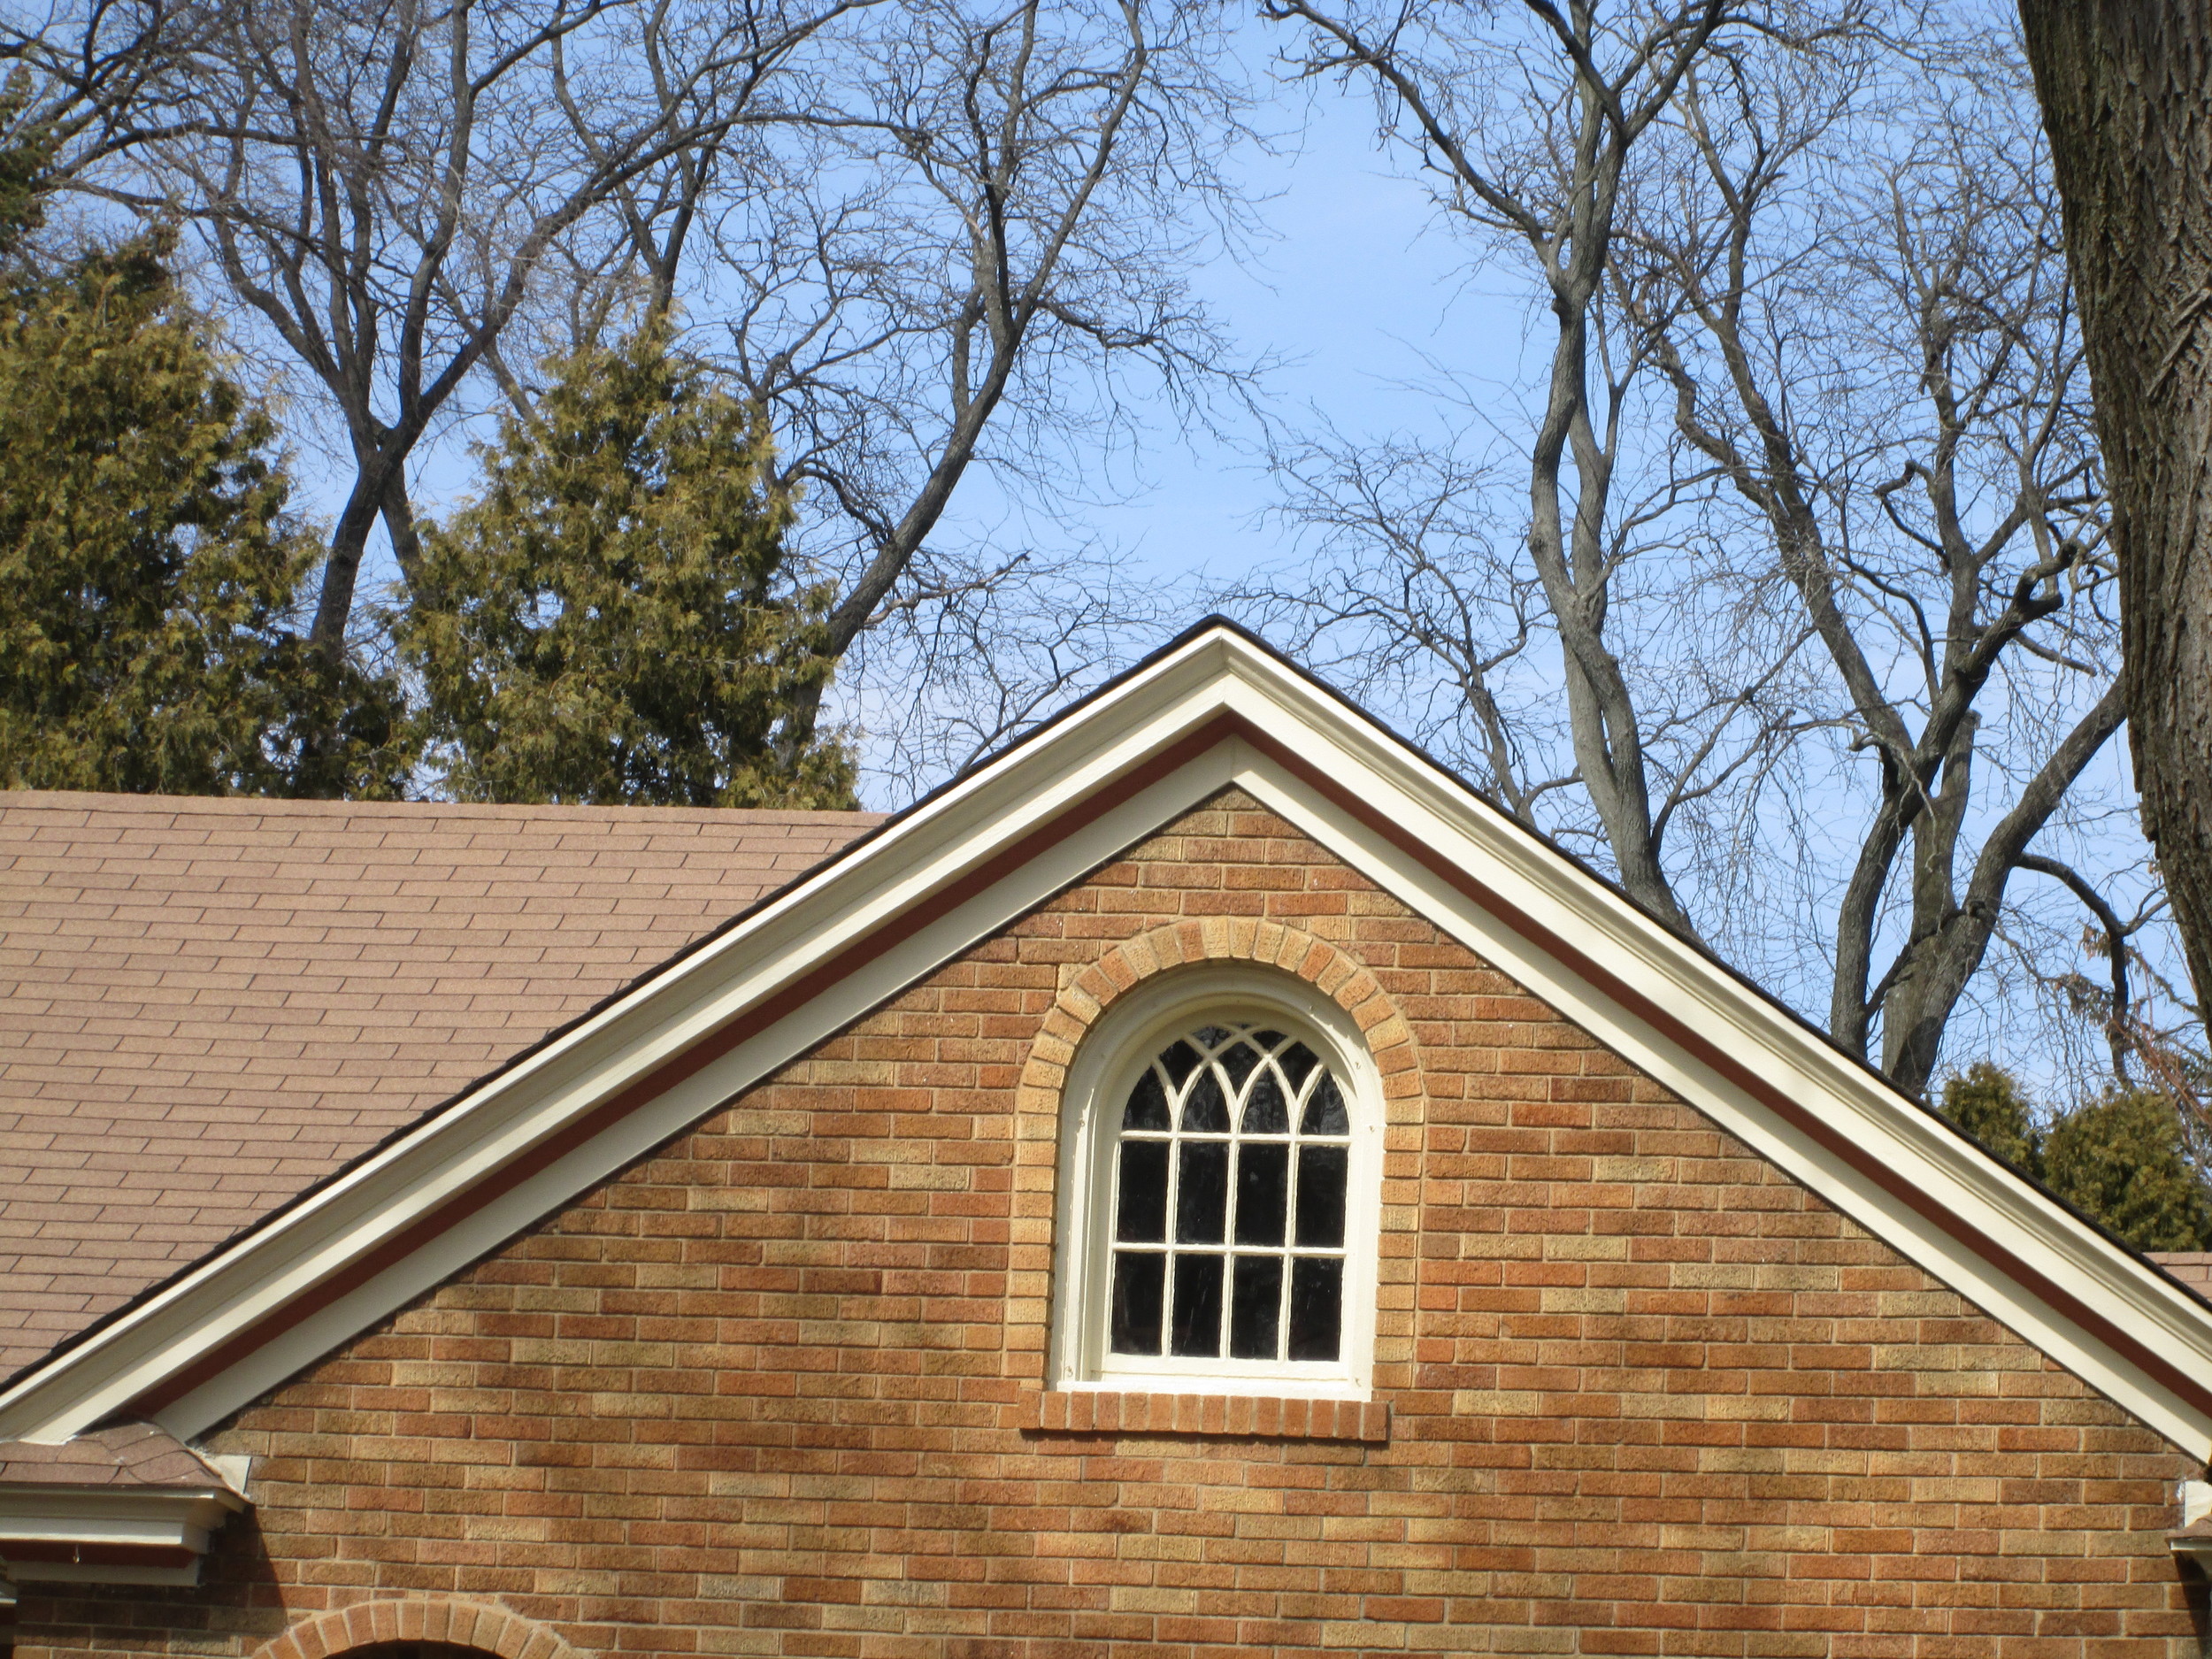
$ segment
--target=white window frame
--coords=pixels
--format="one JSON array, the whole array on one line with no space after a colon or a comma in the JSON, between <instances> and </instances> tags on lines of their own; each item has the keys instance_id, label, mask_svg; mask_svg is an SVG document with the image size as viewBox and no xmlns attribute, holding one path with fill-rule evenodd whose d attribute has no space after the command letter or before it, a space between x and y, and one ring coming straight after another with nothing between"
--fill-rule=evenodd
<instances>
[{"instance_id":1,"label":"white window frame","mask_svg":"<svg viewBox=\"0 0 2212 1659\"><path fill-rule=\"evenodd\" d=\"M1277 1397L1367 1400L1371 1394L1380 1234L1384 1114L1380 1077L1356 1023L1333 1001L1295 975L1248 964L1225 964L1169 973L1114 1002L1080 1043L1070 1069L1060 1118L1059 1194L1048 1386L1056 1390L1230 1394ZM1108 1351L1107 1331L1114 1179L1122 1110L1142 1070L1174 1039L1201 1025L1256 1024L1291 1032L1309 1043L1334 1075L1351 1120L1346 1212L1344 1302L1339 1359L1333 1363L1118 1355Z\"/></svg>"}]
</instances>

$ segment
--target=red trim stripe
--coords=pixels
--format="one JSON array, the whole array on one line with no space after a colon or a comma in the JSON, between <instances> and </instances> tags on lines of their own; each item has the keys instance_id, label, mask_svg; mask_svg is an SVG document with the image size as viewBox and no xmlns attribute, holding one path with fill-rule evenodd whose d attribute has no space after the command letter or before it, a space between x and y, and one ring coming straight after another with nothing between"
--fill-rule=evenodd
<instances>
[{"instance_id":1,"label":"red trim stripe","mask_svg":"<svg viewBox=\"0 0 2212 1659\"><path fill-rule=\"evenodd\" d=\"M138 1545L119 1543L11 1540L0 1545L0 1563L172 1568L188 1568L199 1561L201 1553L186 1546ZM36 1573L22 1574L27 1580L37 1578Z\"/></svg>"}]
</instances>

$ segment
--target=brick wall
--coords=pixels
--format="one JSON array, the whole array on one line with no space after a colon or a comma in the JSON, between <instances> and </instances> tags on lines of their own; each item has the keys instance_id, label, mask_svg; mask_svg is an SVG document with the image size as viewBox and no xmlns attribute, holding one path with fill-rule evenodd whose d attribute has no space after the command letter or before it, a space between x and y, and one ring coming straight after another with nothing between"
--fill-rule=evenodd
<instances>
[{"instance_id":1,"label":"brick wall","mask_svg":"<svg viewBox=\"0 0 2212 1659\"><path fill-rule=\"evenodd\" d=\"M653 1157L241 1416L213 1444L257 1455L257 1520L223 1535L206 1589L25 1598L19 1655L256 1652L315 1659L388 1600L472 1607L583 1651L910 1659L1247 1659L1295 1653L1814 1655L2062 1659L2193 1653L2193 1617L2162 1538L2185 1459L1248 801L1228 796L1087 880ZM1237 955L1286 964L1356 1008L1391 1082L1377 1400L1390 1408L1260 1436L1147 1410L1141 1430L1035 1428L1049 1233L1054 1074L1099 1002L1179 956Z\"/></svg>"}]
</instances>

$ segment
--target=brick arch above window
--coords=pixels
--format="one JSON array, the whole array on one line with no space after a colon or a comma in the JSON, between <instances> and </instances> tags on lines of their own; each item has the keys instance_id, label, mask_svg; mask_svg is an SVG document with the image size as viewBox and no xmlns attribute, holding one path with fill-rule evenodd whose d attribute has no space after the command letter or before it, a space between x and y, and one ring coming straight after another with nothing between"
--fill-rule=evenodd
<instances>
[{"instance_id":1,"label":"brick arch above window","mask_svg":"<svg viewBox=\"0 0 2212 1659\"><path fill-rule=\"evenodd\" d=\"M1417 1150L1425 1117L1419 1052L1409 1022L1371 971L1338 946L1302 930L1275 922L1217 918L1167 924L1112 946L1066 978L1023 1064L1016 1105L1016 1202L1007 1312L1010 1362L1017 1382L1032 1389L1043 1383L1049 1337L1062 1109L1071 1066L1085 1038L1119 1001L1169 975L1213 966L1248 966L1278 970L1302 980L1339 1006L1359 1030L1379 1076L1386 1123L1375 1371L1378 1387L1409 1384L1418 1197Z\"/></svg>"},{"instance_id":2,"label":"brick arch above window","mask_svg":"<svg viewBox=\"0 0 2212 1659\"><path fill-rule=\"evenodd\" d=\"M541 1624L492 1605L450 1598L422 1597L372 1601L306 1618L256 1650L250 1659L340 1659L357 1655L358 1659L451 1659L455 1655L485 1655L491 1659L588 1659L585 1654Z\"/></svg>"},{"instance_id":3,"label":"brick arch above window","mask_svg":"<svg viewBox=\"0 0 2212 1659\"><path fill-rule=\"evenodd\" d=\"M1022 1078L1024 1090L1048 1092L1053 1099L1037 1103L1055 1111L1076 1048L1114 1002L1161 974L1203 964L1238 963L1279 968L1315 987L1341 1007L1360 1027L1391 1099L1417 1094L1418 1057L1410 1027L1374 976L1356 960L1322 938L1279 923L1224 918L1166 925L1113 946L1062 988L1028 1056Z\"/></svg>"}]
</instances>

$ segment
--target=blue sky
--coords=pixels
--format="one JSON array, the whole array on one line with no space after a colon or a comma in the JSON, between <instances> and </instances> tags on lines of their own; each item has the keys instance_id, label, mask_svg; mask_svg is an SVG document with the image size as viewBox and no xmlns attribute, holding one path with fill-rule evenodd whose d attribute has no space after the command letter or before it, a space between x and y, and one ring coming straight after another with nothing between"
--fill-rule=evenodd
<instances>
[{"instance_id":1,"label":"blue sky","mask_svg":"<svg viewBox=\"0 0 2212 1659\"><path fill-rule=\"evenodd\" d=\"M1277 419L1307 426L1321 411L1344 432L1377 435L1400 426L1432 426L1437 404L1411 384L1432 377L1432 359L1448 363L1458 375L1495 384L1502 412L1511 409L1530 311L1511 272L1473 269L1466 249L1436 227L1425 188L1377 148L1368 102L1326 87L1314 89L1297 138L1272 153L1248 150L1237 172L1273 234L1242 258L1217 260L1196 273L1195 290L1247 355L1279 359L1264 383ZM1292 552L1288 531L1263 517L1274 498L1248 432L1224 442L1205 432L1179 430L1171 411L1156 404L1141 468L1144 487L1089 515L1089 527L1141 568L1167 579L1198 572L1222 582ZM970 511L988 511L981 490L965 504ZM1284 102L1297 111L1304 96L1293 89Z\"/></svg>"}]
</instances>

